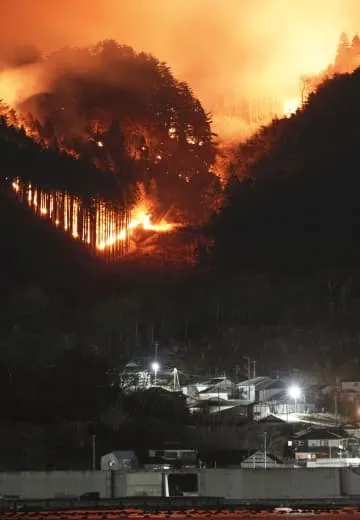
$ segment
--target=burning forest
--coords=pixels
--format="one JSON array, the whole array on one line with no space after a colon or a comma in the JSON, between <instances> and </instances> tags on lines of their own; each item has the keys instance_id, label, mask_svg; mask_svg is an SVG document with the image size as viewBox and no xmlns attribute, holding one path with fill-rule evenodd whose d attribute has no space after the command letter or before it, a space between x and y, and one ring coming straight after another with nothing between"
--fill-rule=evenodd
<instances>
[{"instance_id":1,"label":"burning forest","mask_svg":"<svg viewBox=\"0 0 360 520\"><path fill-rule=\"evenodd\" d=\"M200 63L197 48L193 56L188 53L188 62L195 65L186 69L182 57L188 44L181 50L175 37L168 53L153 40L147 42L133 27L133 34L124 32L119 43L114 39L102 39L95 45L89 44L90 39L74 30L72 36L75 47L61 46L62 42L52 42L29 38L30 43L5 41L1 54L0 95L3 100L1 131L6 142L18 140L17 148L25 147L30 158L26 168L10 168L9 182L13 192L39 216L47 219L98 254L113 258L144 249L154 235L163 236L203 224L221 207L228 178L247 176L253 162L272 147L271 125L258 135L259 128L275 119L289 118L305 105L309 96L324 79L338 73L351 72L359 65L359 37L351 41L343 34L333 65L328 65L335 48L333 44L338 23L334 5L327 20L317 26L320 34L329 35L324 46L311 33L296 62L290 67L288 52L294 48L304 21L292 19L296 9L290 9L280 0L286 19L293 20L293 36L279 23L280 35L288 34L289 49L280 48L276 37L268 50L254 51L252 41L255 35L273 34L270 25L259 30L259 11L249 6L238 8L238 2L230 2L230 17L209 2L209 13L184 10L184 3L175 4L178 11L190 25L205 29L212 22L214 41L209 43ZM226 29L244 26L245 20L248 25L246 33L233 47L242 51L242 60L238 67L224 50L219 38L227 34ZM166 20L175 9L164 13L155 2L151 9L144 1L142 9L120 8L125 18L137 15L139 24L146 13L151 17L157 13L159 20ZM266 74L259 72L270 49L274 51L274 65L265 67ZM276 10L260 3L270 20L276 20ZM169 65L155 56L165 56L176 72L176 77ZM106 37L115 36L106 23ZM31 43L43 45L45 54ZM213 133L213 128L222 130L219 137ZM212 65L214 74L210 83L209 71ZM37 146L35 151L25 137ZM192 89L201 94L201 102ZM313 15L321 16L322 8ZM43 156L48 165L45 172ZM105 2L103 11L109 14Z\"/></svg>"},{"instance_id":2,"label":"burning forest","mask_svg":"<svg viewBox=\"0 0 360 520\"><path fill-rule=\"evenodd\" d=\"M120 45L113 41L104 41L93 47L81 49L67 49L54 53L38 64L46 77L49 92L26 97L14 108L2 104L3 126L23 132L42 149L73 158L74 163L82 161L90 165L100 183L110 178L115 190L110 201L98 195L89 199L86 177L81 188L81 198L71 194L66 182L62 191L53 187L54 179L49 177L37 185L31 173L35 165L29 165L30 170L12 179L13 191L40 216L50 219L54 224L91 247L95 252L117 257L137 248L142 236L154 233L169 233L188 224L197 224L205 219L220 196L221 190L219 179L211 170L215 157L215 146L208 116L187 85L176 80L167 65L144 53L137 54L129 47Z\"/></svg>"}]
</instances>

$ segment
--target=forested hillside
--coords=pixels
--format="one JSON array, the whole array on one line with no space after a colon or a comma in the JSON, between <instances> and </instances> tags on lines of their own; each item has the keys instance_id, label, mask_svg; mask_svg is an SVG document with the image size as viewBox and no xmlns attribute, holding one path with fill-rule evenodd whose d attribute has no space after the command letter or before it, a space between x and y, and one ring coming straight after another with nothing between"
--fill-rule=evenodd
<instances>
[{"instance_id":1,"label":"forested hillside","mask_svg":"<svg viewBox=\"0 0 360 520\"><path fill-rule=\"evenodd\" d=\"M303 110L290 118L273 121L271 125L261 130L248 141L237 149L232 168L233 174L227 187L226 201L220 216L213 221L216 238L216 260L224 265L255 267L262 269L321 269L334 267L353 268L359 265L360 204L359 199L360 183L358 174L360 135L358 131L360 116L360 70L350 74L338 75L320 85L315 93L311 94Z\"/></svg>"},{"instance_id":2,"label":"forested hillside","mask_svg":"<svg viewBox=\"0 0 360 520\"><path fill-rule=\"evenodd\" d=\"M203 203L204 196L217 187L217 178L209 172L216 156L210 118L187 84L175 79L168 65L145 53L137 53L130 47L108 40L87 48L68 48L55 52L44 59L41 66L48 82L45 92L28 98L18 107L30 132L49 146L66 150L93 163L101 170L110 171L124 184L144 183L146 191L156 191L162 210L175 209L187 219L202 219L207 208Z\"/></svg>"}]
</instances>

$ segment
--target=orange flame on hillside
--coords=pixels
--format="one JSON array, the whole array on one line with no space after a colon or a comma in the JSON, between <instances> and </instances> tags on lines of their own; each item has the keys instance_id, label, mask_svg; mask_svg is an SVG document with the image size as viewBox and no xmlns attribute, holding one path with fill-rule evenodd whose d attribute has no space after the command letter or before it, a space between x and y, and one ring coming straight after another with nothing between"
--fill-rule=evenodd
<instances>
[{"instance_id":1,"label":"orange flame on hillside","mask_svg":"<svg viewBox=\"0 0 360 520\"><path fill-rule=\"evenodd\" d=\"M295 99L286 99L284 102L284 107L283 112L284 110L284 115L289 118L290 117L296 113L301 107L302 103L301 104L301 99L297 98L293 98Z\"/></svg>"},{"instance_id":2,"label":"orange flame on hillside","mask_svg":"<svg viewBox=\"0 0 360 520\"><path fill-rule=\"evenodd\" d=\"M125 240L139 230L146 231L152 231L158 233L168 233L181 226L180 224L172 223L165 220L167 219L162 219L156 223L152 222L152 215L150 214L146 203L141 203L135 207L131 214L131 218L127 230L122 230L119 234L115 234L105 241L101 242L97 247L99 250L103 250L115 244L116 242Z\"/></svg>"},{"instance_id":3,"label":"orange flame on hillside","mask_svg":"<svg viewBox=\"0 0 360 520\"><path fill-rule=\"evenodd\" d=\"M92 224L90 217L86 212L81 216L81 201L75 197L71 197L67 194L44 192L23 183L19 179L15 179L11 184L13 191L23 200L41 217L51 220L56 227L60 227L74 238L87 244L91 244L91 237L95 231L93 245L94 249L102 253L130 240L136 244L140 232L169 233L182 226L182 224L168 221L164 218L154 221L151 212L151 201L143 191L138 203L130 212L130 217L127 223L122 224L121 216L108 208L102 202L98 205Z\"/></svg>"}]
</instances>

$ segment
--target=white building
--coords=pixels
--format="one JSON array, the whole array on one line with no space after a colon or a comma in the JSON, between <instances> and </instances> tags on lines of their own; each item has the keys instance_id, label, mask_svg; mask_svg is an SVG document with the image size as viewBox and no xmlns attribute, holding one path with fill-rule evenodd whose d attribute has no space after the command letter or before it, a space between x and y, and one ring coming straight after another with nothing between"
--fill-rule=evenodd
<instances>
[{"instance_id":1,"label":"white building","mask_svg":"<svg viewBox=\"0 0 360 520\"><path fill-rule=\"evenodd\" d=\"M259 401L261 402L270 400L273 396L286 387L285 381L281 379L273 379L269 377L262 376L246 380L241 382L236 385L240 399L245 399L249 401Z\"/></svg>"},{"instance_id":2,"label":"white building","mask_svg":"<svg viewBox=\"0 0 360 520\"><path fill-rule=\"evenodd\" d=\"M140 389L143 390L147 389L151 387L152 374L148 368L144 368L143 364L135 362L131 362L126 365L124 369L120 374L120 387L125 391L132 392Z\"/></svg>"},{"instance_id":3,"label":"white building","mask_svg":"<svg viewBox=\"0 0 360 520\"><path fill-rule=\"evenodd\" d=\"M184 394L195 399L200 400L219 399L226 400L231 399L236 391L236 386L228 377L222 376L224 377L215 377L183 388L182 390Z\"/></svg>"},{"instance_id":4,"label":"white building","mask_svg":"<svg viewBox=\"0 0 360 520\"><path fill-rule=\"evenodd\" d=\"M137 457L134 452L130 450L124 451L118 450L106 454L101 457L101 470L130 470L138 467L139 463Z\"/></svg>"}]
</instances>

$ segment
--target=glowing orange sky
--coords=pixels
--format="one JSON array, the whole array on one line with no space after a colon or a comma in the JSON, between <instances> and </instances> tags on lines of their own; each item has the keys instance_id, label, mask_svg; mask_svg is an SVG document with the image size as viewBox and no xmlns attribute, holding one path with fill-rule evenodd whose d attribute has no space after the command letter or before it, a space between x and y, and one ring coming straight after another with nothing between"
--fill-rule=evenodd
<instances>
[{"instance_id":1,"label":"glowing orange sky","mask_svg":"<svg viewBox=\"0 0 360 520\"><path fill-rule=\"evenodd\" d=\"M299 74L319 71L333 59L340 32L346 31L353 35L360 27L360 0L125 0L15 0L1 6L2 24L0 43L2 49L24 43L31 42L48 51L64 46L85 45L107 38L116 38L119 42L130 44L137 49L151 52L160 59L168 62L177 76L189 82L208 109L212 109L220 97L227 97L235 102L243 96L271 95L294 96Z\"/></svg>"}]
</instances>

